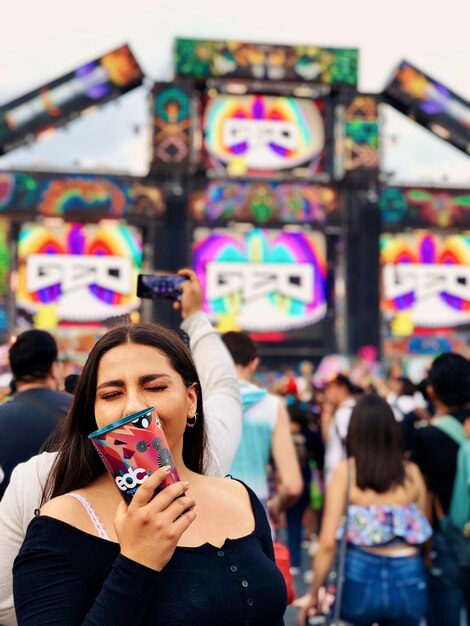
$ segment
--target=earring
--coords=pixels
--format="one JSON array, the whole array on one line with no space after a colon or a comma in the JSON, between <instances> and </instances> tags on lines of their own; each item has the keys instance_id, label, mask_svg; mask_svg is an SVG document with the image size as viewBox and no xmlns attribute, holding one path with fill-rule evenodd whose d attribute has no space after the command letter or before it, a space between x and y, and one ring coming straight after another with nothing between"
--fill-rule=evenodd
<instances>
[{"instance_id":1,"label":"earring","mask_svg":"<svg viewBox=\"0 0 470 626\"><path fill-rule=\"evenodd\" d=\"M196 425L197 421L197 413L196 411L192 417L187 419L187 426L188 428L192 428Z\"/></svg>"}]
</instances>

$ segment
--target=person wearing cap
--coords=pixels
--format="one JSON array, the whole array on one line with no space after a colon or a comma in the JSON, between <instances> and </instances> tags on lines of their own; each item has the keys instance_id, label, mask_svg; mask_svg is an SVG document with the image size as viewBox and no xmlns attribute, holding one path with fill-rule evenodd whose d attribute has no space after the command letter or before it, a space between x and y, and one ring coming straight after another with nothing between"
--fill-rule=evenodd
<instances>
[{"instance_id":1,"label":"person wearing cap","mask_svg":"<svg viewBox=\"0 0 470 626\"><path fill-rule=\"evenodd\" d=\"M333 471L340 461L346 458L346 451L345 446L351 414L355 404L355 400L354 396L357 390L350 380L346 375L340 373L326 383L325 388L325 403L322 415L322 434L325 446L325 462L324 466L325 480L325 484L328 484Z\"/></svg>"}]
</instances>

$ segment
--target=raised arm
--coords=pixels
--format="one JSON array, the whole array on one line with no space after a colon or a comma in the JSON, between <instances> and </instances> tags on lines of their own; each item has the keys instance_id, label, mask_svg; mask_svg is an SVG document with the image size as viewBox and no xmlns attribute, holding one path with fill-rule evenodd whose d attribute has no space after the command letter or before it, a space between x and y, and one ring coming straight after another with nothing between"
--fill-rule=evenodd
<instances>
[{"instance_id":1,"label":"raised arm","mask_svg":"<svg viewBox=\"0 0 470 626\"><path fill-rule=\"evenodd\" d=\"M16 626L17 622L14 607L12 573L13 563L23 542L29 522L33 519L35 509L39 508L41 500L42 489L56 454L44 453L31 458L28 462L19 465L13 470L9 484L0 503L0 624L7 626Z\"/></svg>"},{"instance_id":2,"label":"raised arm","mask_svg":"<svg viewBox=\"0 0 470 626\"><path fill-rule=\"evenodd\" d=\"M201 382L210 455L207 471L210 475L225 476L229 470L240 440L242 427L242 408L238 383L236 377L233 361L219 334L212 326L202 308L202 293L199 281L193 271L187 269L179 271L179 274L188 276L188 280L182 283L182 300L176 306L181 309L183 320L181 327L190 337L190 345L193 357Z\"/></svg>"}]
</instances>

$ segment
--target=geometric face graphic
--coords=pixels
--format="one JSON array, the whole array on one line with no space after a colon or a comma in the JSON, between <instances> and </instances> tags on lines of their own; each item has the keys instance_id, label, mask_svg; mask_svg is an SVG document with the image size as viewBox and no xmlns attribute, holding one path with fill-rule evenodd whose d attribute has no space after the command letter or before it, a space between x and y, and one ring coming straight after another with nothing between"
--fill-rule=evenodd
<instances>
[{"instance_id":1,"label":"geometric face graphic","mask_svg":"<svg viewBox=\"0 0 470 626\"><path fill-rule=\"evenodd\" d=\"M140 301L135 294L136 277L142 265L142 243L139 233L133 228L117 224L93 225L67 224L52 228L33 224L24 225L20 232L18 245L19 287L16 297L16 307L36 315L45 306L53 307L58 320L82 322L103 320L118 315L126 314L139 307Z\"/></svg>"},{"instance_id":2,"label":"geometric face graphic","mask_svg":"<svg viewBox=\"0 0 470 626\"><path fill-rule=\"evenodd\" d=\"M442 236L427 232L413 234L383 235L381 241L382 285L382 309L385 319L389 322L392 335L411 335L416 327L431 330L460 326L470 323L470 234Z\"/></svg>"},{"instance_id":3,"label":"geometric face graphic","mask_svg":"<svg viewBox=\"0 0 470 626\"><path fill-rule=\"evenodd\" d=\"M262 333L290 330L305 327L322 319L326 312L326 286L325 237L319 233L287 232L254 228L248 232L236 233L231 230L218 229L212 231L200 228L195 230L195 242L193 250L195 270L202 283L204 295L204 308L216 326L225 331L238 329Z\"/></svg>"},{"instance_id":4,"label":"geometric face graphic","mask_svg":"<svg viewBox=\"0 0 470 626\"><path fill-rule=\"evenodd\" d=\"M219 95L209 99L204 113L203 126L205 137L205 147L208 155L209 165L217 172L237 175L261 173L266 174L279 172L302 166L313 172L318 169L325 143L324 119L315 102L296 98L258 95L236 96Z\"/></svg>"}]
</instances>

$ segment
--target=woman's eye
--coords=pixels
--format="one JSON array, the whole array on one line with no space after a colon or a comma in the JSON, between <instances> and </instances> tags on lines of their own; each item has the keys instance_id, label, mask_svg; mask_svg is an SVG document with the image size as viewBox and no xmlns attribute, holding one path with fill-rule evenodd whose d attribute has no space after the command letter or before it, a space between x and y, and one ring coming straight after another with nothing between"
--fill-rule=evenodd
<instances>
[{"instance_id":1,"label":"woman's eye","mask_svg":"<svg viewBox=\"0 0 470 626\"><path fill-rule=\"evenodd\" d=\"M167 386L165 385L160 385L158 386L154 386L145 388L145 391L155 392L160 391L167 389Z\"/></svg>"},{"instance_id":2,"label":"woman's eye","mask_svg":"<svg viewBox=\"0 0 470 626\"><path fill-rule=\"evenodd\" d=\"M121 392L117 391L113 392L111 392L104 394L101 396L103 400L113 399L121 395Z\"/></svg>"}]
</instances>

